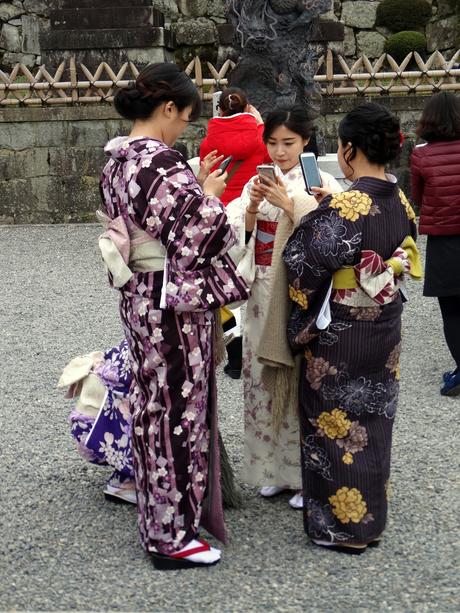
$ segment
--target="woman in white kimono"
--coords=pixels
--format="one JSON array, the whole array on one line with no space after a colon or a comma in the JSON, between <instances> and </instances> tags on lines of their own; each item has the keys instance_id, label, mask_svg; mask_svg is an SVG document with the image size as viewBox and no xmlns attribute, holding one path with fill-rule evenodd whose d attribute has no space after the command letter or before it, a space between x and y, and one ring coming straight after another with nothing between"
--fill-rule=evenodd
<instances>
[{"instance_id":1,"label":"woman in white kimono","mask_svg":"<svg viewBox=\"0 0 460 613\"><path fill-rule=\"evenodd\" d=\"M263 336L270 302L274 305L285 299L285 295L272 295L278 291L272 282L279 264L284 267L279 257L285 242L294 228L279 207L272 204L284 198L292 198L296 214L295 223L318 205L315 198L307 194L298 156L308 144L313 130L313 125L303 107L295 107L291 111L277 110L267 115L263 137L274 166L277 183L254 176L244 188L241 198L228 205L227 212L240 237L240 245L243 249L239 269L253 284L247 305L243 336L244 419L245 427L244 460L243 480L248 484L260 487L260 494L266 497L273 496L285 490L292 490L296 492L289 502L295 508L302 508L300 457L300 439L297 415L294 410L284 415L277 425L272 412L272 397L262 380L262 366L258 349ZM340 186L330 174L321 173L323 184L333 191L342 191ZM285 338L285 327L278 326L280 335ZM273 322L267 321L267 328L271 326Z\"/></svg>"}]
</instances>

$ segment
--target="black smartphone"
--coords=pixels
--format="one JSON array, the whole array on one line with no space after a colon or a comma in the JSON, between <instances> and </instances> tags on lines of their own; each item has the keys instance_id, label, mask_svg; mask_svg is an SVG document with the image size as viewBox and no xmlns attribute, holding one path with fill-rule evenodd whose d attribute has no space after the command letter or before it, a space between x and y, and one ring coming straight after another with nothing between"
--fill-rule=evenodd
<instances>
[{"instance_id":1,"label":"black smartphone","mask_svg":"<svg viewBox=\"0 0 460 613\"><path fill-rule=\"evenodd\" d=\"M230 163L232 162L233 158L231 155L229 156L223 160L219 167L220 170L222 175L227 169Z\"/></svg>"},{"instance_id":2,"label":"black smartphone","mask_svg":"<svg viewBox=\"0 0 460 613\"><path fill-rule=\"evenodd\" d=\"M299 158L304 179L306 185L306 189L309 194L314 195L314 192L310 191L312 187L322 187L322 182L317 163L315 154L306 152L308 153L301 153Z\"/></svg>"}]
</instances>

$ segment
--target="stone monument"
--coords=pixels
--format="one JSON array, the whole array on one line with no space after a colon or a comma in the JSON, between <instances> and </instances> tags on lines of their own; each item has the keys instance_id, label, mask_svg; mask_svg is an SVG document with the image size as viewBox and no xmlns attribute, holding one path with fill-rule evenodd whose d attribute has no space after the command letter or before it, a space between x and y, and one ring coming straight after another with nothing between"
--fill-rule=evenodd
<instances>
[{"instance_id":1,"label":"stone monument","mask_svg":"<svg viewBox=\"0 0 460 613\"><path fill-rule=\"evenodd\" d=\"M318 41L319 17L331 9L331 0L226 0L227 15L235 30L235 47L239 57L237 65L230 75L228 84L240 87L249 93L252 102L263 115L275 108L290 108L296 103L306 104L312 119L316 118L320 113L321 95L320 90L313 78L317 68L317 61L320 47L312 41Z\"/></svg>"}]
</instances>

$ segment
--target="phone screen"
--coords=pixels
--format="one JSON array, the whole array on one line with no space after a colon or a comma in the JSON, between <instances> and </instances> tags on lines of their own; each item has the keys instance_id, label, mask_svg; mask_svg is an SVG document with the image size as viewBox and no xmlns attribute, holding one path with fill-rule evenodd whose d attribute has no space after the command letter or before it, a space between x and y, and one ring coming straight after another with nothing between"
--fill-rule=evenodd
<instances>
[{"instance_id":1,"label":"phone screen","mask_svg":"<svg viewBox=\"0 0 460 613\"><path fill-rule=\"evenodd\" d=\"M313 187L321 187L322 183L316 159L314 153L302 153L299 157L303 175L307 189L308 193L312 194L311 189Z\"/></svg>"}]
</instances>

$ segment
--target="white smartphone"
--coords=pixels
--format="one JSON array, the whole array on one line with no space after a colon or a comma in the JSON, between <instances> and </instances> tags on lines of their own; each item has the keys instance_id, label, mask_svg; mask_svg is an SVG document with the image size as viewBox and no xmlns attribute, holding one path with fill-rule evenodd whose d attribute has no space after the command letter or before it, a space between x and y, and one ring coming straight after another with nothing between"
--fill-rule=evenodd
<instances>
[{"instance_id":1,"label":"white smartphone","mask_svg":"<svg viewBox=\"0 0 460 613\"><path fill-rule=\"evenodd\" d=\"M212 94L212 111L213 117L217 117L219 110L219 104L220 98L222 94L222 91L217 91Z\"/></svg>"},{"instance_id":2,"label":"white smartphone","mask_svg":"<svg viewBox=\"0 0 460 613\"><path fill-rule=\"evenodd\" d=\"M276 175L274 167L272 165L264 164L263 165L259 165L256 167L259 178L262 182L264 177L267 177L274 182L276 182Z\"/></svg>"},{"instance_id":3,"label":"white smartphone","mask_svg":"<svg viewBox=\"0 0 460 613\"><path fill-rule=\"evenodd\" d=\"M317 163L315 155L309 152L307 153L300 153L299 158L307 192L312 195L315 193L311 191L312 187L322 187L322 182Z\"/></svg>"}]
</instances>

